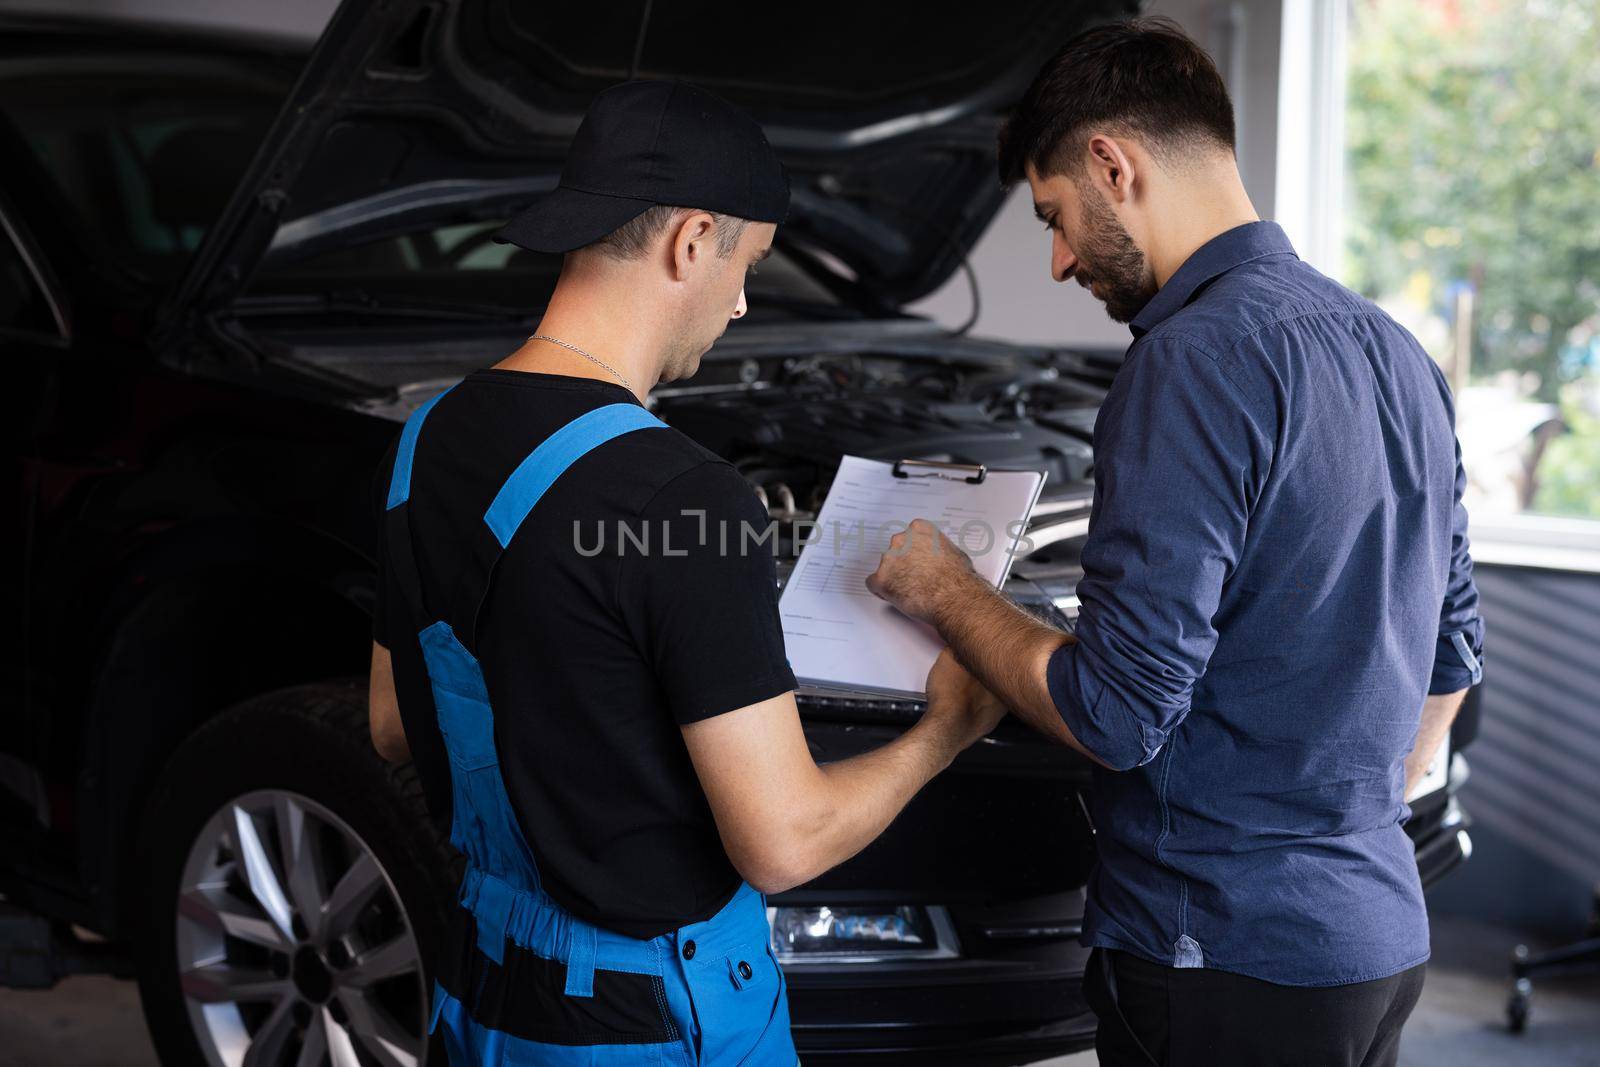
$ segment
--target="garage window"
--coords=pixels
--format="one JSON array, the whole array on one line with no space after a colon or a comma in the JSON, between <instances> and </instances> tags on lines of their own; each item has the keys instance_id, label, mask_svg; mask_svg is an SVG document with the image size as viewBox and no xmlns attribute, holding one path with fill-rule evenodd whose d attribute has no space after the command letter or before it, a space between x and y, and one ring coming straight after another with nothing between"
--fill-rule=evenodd
<instances>
[{"instance_id":1,"label":"garage window","mask_svg":"<svg viewBox=\"0 0 1600 1067\"><path fill-rule=\"evenodd\" d=\"M1474 528L1516 538L1562 541L1562 531L1592 546L1600 542L1600 527L1579 520L1600 520L1600 229L1594 215L1600 188L1600 6L1534 0L1445 3L1434 0L1353 0L1349 9L1344 125L1345 193L1342 278L1377 301L1415 334L1453 382Z\"/></svg>"}]
</instances>

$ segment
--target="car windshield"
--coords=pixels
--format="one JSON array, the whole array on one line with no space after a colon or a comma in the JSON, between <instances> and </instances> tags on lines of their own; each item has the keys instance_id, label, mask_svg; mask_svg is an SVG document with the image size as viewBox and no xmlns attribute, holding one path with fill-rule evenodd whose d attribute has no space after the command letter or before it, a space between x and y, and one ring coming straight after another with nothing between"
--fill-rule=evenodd
<instances>
[{"instance_id":1,"label":"car windshield","mask_svg":"<svg viewBox=\"0 0 1600 1067\"><path fill-rule=\"evenodd\" d=\"M523 315L542 309L560 271L561 256L537 253L491 240L503 220L422 226L410 232L327 251L259 271L247 292L247 297L309 295L383 305L402 305L411 300L434 308L443 305L500 309ZM777 248L747 281L747 297L753 305L764 303L835 305L839 299Z\"/></svg>"},{"instance_id":2,"label":"car windshield","mask_svg":"<svg viewBox=\"0 0 1600 1067\"><path fill-rule=\"evenodd\" d=\"M96 79L93 83L62 78L8 82L0 111L18 132L88 246L106 254L134 275L162 283L176 278L224 206L268 128L280 102L275 95L217 82L184 84L119 78Z\"/></svg>"}]
</instances>

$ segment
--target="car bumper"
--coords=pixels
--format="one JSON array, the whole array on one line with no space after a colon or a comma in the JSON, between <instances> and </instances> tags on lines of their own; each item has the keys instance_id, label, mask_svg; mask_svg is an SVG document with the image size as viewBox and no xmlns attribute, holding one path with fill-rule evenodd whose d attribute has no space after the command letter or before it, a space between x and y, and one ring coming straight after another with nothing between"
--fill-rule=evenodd
<instances>
[{"instance_id":1,"label":"car bumper","mask_svg":"<svg viewBox=\"0 0 1600 1067\"><path fill-rule=\"evenodd\" d=\"M805 1064L867 1061L885 1065L935 1064L996 1065L1024 1063L1088 1047L1093 1041L1095 1019L1082 996L1082 963L1088 952L1073 943L1064 955L1079 964L1075 970L1046 972L1025 967L997 968L986 961L940 968L936 973L884 970L870 977L789 973L794 1036Z\"/></svg>"}]
</instances>

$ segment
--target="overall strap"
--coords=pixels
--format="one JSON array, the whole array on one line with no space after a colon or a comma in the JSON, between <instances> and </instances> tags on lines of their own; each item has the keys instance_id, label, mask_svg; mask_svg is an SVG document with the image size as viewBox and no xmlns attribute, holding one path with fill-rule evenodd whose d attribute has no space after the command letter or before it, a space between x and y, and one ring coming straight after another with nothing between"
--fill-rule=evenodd
<instances>
[{"instance_id":1,"label":"overall strap","mask_svg":"<svg viewBox=\"0 0 1600 1067\"><path fill-rule=\"evenodd\" d=\"M386 501L385 532L388 542L390 567L402 591L416 631L420 632L437 620L427 610L423 597L421 578L413 548L407 503L410 498L411 478L417 444L424 421L441 398L451 390L451 386L419 406L404 424L398 444Z\"/></svg>"},{"instance_id":2,"label":"overall strap","mask_svg":"<svg viewBox=\"0 0 1600 1067\"><path fill-rule=\"evenodd\" d=\"M495 566L525 519L552 485L577 461L604 443L635 430L666 427L664 423L638 404L616 403L590 411L566 424L529 453L504 482L483 516L494 543L483 568L482 588L478 592L472 618L472 642L475 648L478 619L490 588ZM597 931L588 923L574 922L571 926L564 993L573 997L593 997ZM482 877L478 890L479 946L493 948L487 954L497 962L510 919L509 902L495 902L496 878Z\"/></svg>"},{"instance_id":3,"label":"overall strap","mask_svg":"<svg viewBox=\"0 0 1600 1067\"><path fill-rule=\"evenodd\" d=\"M402 431L387 500L386 520L391 566L413 615L451 760L455 818L451 839L468 854L469 864L461 901L474 916L478 949L497 964L519 900L530 895L540 898L536 860L518 828L498 767L493 742L493 713L476 656L452 632L443 612L429 610L413 546L409 518L410 483L415 451L424 422L439 396L414 411ZM475 561L464 587L435 591L442 597L465 595L473 610L473 630L497 564L519 527L551 486L577 461L603 443L638 429L662 428L666 425L638 404L618 403L592 410L566 424L529 453L503 483L484 515L485 528L470 548ZM566 995L592 997L596 950L595 928L574 921L567 946ZM526 868L513 856L526 856ZM475 633L467 644L476 648Z\"/></svg>"},{"instance_id":4,"label":"overall strap","mask_svg":"<svg viewBox=\"0 0 1600 1067\"><path fill-rule=\"evenodd\" d=\"M480 547L482 584L472 602L469 643L476 648L479 621L499 558L539 500L570 467L594 449L615 438L639 429L666 428L665 423L638 404L615 403L592 410L568 422L528 454L503 483L483 517L490 536Z\"/></svg>"},{"instance_id":5,"label":"overall strap","mask_svg":"<svg viewBox=\"0 0 1600 1067\"><path fill-rule=\"evenodd\" d=\"M597 446L626 433L643 428L664 428L665 424L638 404L614 403L591 411L575 419L554 433L530 453L512 473L497 494L483 518L502 548L506 547L528 514L554 482L575 462Z\"/></svg>"}]
</instances>

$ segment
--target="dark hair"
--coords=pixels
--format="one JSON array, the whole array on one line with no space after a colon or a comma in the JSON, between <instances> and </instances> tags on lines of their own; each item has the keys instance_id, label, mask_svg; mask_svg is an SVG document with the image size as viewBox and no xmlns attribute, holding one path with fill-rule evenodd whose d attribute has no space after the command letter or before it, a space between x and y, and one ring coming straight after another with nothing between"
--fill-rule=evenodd
<instances>
[{"instance_id":1,"label":"dark hair","mask_svg":"<svg viewBox=\"0 0 1600 1067\"><path fill-rule=\"evenodd\" d=\"M695 209L664 205L655 205L587 247L616 260L636 259L644 255L660 236L679 221L684 213ZM708 211L713 218L715 247L720 258L727 258L735 250L747 224L746 220Z\"/></svg>"},{"instance_id":2,"label":"dark hair","mask_svg":"<svg viewBox=\"0 0 1600 1067\"><path fill-rule=\"evenodd\" d=\"M1224 83L1209 55L1170 18L1148 17L1096 27L1069 41L1041 70L1000 132L998 161L1001 181L1008 186L1024 179L1028 164L1042 175L1076 173L1082 164L1081 141L1095 126L1135 136L1163 163L1187 150L1203 147L1235 149L1235 130L1232 106Z\"/></svg>"}]
</instances>

